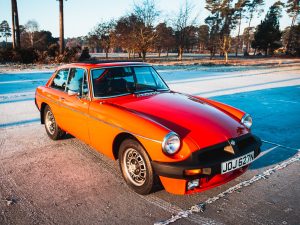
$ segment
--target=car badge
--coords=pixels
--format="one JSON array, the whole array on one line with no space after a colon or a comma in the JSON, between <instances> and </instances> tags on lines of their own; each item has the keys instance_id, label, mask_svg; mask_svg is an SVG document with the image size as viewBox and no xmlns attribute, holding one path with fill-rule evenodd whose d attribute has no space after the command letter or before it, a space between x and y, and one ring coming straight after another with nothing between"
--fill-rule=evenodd
<instances>
[{"instance_id":1,"label":"car badge","mask_svg":"<svg viewBox=\"0 0 300 225\"><path fill-rule=\"evenodd\" d=\"M229 140L229 145L228 145L224 147L224 151L230 153L231 154L235 154L235 152L233 146L237 145L235 144L237 143L233 140L231 140L230 142Z\"/></svg>"}]
</instances>

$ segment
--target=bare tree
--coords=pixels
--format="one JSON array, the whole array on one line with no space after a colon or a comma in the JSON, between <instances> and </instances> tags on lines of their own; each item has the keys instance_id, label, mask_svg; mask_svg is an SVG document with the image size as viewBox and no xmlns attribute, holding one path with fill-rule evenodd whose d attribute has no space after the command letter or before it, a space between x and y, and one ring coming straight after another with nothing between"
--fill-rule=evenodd
<instances>
[{"instance_id":1,"label":"bare tree","mask_svg":"<svg viewBox=\"0 0 300 225\"><path fill-rule=\"evenodd\" d=\"M112 20L108 22L99 23L94 30L94 31L91 32L91 35L95 35L98 39L100 44L100 47L103 48L106 54L106 58L108 58L108 53L112 45L112 42L113 30L115 26L114 20L113 22Z\"/></svg>"},{"instance_id":2,"label":"bare tree","mask_svg":"<svg viewBox=\"0 0 300 225\"><path fill-rule=\"evenodd\" d=\"M155 0L144 0L139 4L135 4L134 7L134 14L137 18L141 22L136 24L135 29L136 33L137 41L138 42L136 46L137 49L142 55L143 60L145 60L147 52L148 52L151 46L153 46L155 38L156 38L156 32L154 32L154 27L153 25L158 17L160 13L155 4Z\"/></svg>"},{"instance_id":3,"label":"bare tree","mask_svg":"<svg viewBox=\"0 0 300 225\"><path fill-rule=\"evenodd\" d=\"M21 47L20 36L20 30L18 14L17 0L11 0L12 16L12 36L13 48L19 48Z\"/></svg>"},{"instance_id":4,"label":"bare tree","mask_svg":"<svg viewBox=\"0 0 300 225\"><path fill-rule=\"evenodd\" d=\"M29 38L30 43L32 48L34 47L34 41L36 32L39 30L39 26L37 22L38 21L33 20L29 20L25 25L25 30Z\"/></svg>"},{"instance_id":5,"label":"bare tree","mask_svg":"<svg viewBox=\"0 0 300 225\"><path fill-rule=\"evenodd\" d=\"M112 36L112 43L114 47L120 47L124 49L128 52L128 57L130 60L132 52L134 56L134 54L138 44L139 43L137 34L138 30L138 28L136 27L142 26L142 22L136 15L132 14L131 15L122 17L118 20L117 19L115 29Z\"/></svg>"},{"instance_id":6,"label":"bare tree","mask_svg":"<svg viewBox=\"0 0 300 225\"><path fill-rule=\"evenodd\" d=\"M186 46L184 45L187 43L188 33L189 35L189 30L188 28L192 26L195 22L197 17L191 19L191 15L193 11L193 6L190 2L186 0L185 4L180 7L179 11L174 20L174 26L176 37L176 42L178 50L178 60L182 60L184 50Z\"/></svg>"},{"instance_id":7,"label":"bare tree","mask_svg":"<svg viewBox=\"0 0 300 225\"><path fill-rule=\"evenodd\" d=\"M165 50L167 53L167 57L168 55L169 50L175 46L175 39L174 32L172 28L173 27L168 27L166 23L164 22L165 23L161 23L156 26L155 31L157 35L156 36L158 37L156 37L154 45L158 53L160 58L161 52L163 50Z\"/></svg>"}]
</instances>

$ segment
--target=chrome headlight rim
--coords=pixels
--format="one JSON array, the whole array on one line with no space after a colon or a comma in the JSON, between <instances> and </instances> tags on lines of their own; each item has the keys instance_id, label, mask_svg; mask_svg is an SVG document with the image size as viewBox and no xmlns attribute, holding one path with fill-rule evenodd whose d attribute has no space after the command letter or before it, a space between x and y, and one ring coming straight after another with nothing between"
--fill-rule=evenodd
<instances>
[{"instance_id":1,"label":"chrome headlight rim","mask_svg":"<svg viewBox=\"0 0 300 225\"><path fill-rule=\"evenodd\" d=\"M252 127L253 121L253 120L250 114L247 113L242 117L241 122L246 128L250 129ZM249 119L250 117L250 124L247 124L249 123L245 120Z\"/></svg>"},{"instance_id":2,"label":"chrome headlight rim","mask_svg":"<svg viewBox=\"0 0 300 225\"><path fill-rule=\"evenodd\" d=\"M164 138L162 144L162 149L165 154L169 156L176 154L180 149L181 145L181 140L178 134L172 131L168 133ZM173 136L176 136L178 138L179 144L177 148L174 152L168 152L165 147L166 147L166 145L167 141Z\"/></svg>"}]
</instances>

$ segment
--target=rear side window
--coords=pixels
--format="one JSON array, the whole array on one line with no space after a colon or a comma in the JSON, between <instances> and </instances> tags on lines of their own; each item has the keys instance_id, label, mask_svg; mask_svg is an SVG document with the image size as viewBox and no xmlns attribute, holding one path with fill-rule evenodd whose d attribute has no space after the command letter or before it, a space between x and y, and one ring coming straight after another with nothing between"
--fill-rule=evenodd
<instances>
[{"instance_id":1,"label":"rear side window","mask_svg":"<svg viewBox=\"0 0 300 225\"><path fill-rule=\"evenodd\" d=\"M51 87L59 90L65 91L65 89L67 81L69 70L70 69L62 69L58 71L51 85Z\"/></svg>"},{"instance_id":2,"label":"rear side window","mask_svg":"<svg viewBox=\"0 0 300 225\"><path fill-rule=\"evenodd\" d=\"M86 72L84 69L76 68L72 68L70 71L70 72L67 85L67 91L73 93L73 94L77 93L81 96L83 97L87 97L88 93L87 76Z\"/></svg>"}]
</instances>

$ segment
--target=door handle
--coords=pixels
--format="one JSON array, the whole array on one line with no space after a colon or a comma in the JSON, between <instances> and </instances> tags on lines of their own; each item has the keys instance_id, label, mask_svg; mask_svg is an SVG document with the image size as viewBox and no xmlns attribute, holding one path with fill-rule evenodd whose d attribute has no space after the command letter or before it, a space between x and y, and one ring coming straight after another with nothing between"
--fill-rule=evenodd
<instances>
[{"instance_id":1,"label":"door handle","mask_svg":"<svg viewBox=\"0 0 300 225\"><path fill-rule=\"evenodd\" d=\"M60 102L61 101L66 99L63 97L59 97Z\"/></svg>"}]
</instances>

